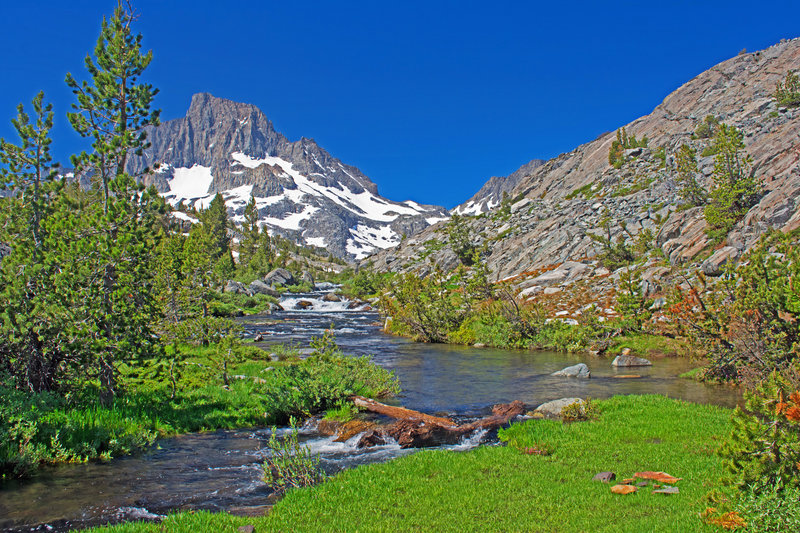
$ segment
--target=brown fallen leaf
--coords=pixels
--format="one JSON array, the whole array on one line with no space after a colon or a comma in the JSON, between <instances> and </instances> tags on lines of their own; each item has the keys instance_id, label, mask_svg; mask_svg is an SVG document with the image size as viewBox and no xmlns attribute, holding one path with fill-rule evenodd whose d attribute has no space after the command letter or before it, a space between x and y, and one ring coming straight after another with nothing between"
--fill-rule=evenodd
<instances>
[{"instance_id":1,"label":"brown fallen leaf","mask_svg":"<svg viewBox=\"0 0 800 533\"><path fill-rule=\"evenodd\" d=\"M636 487L629 485L619 484L611 487L611 492L617 494L626 495L637 491Z\"/></svg>"},{"instance_id":2,"label":"brown fallen leaf","mask_svg":"<svg viewBox=\"0 0 800 533\"><path fill-rule=\"evenodd\" d=\"M641 375L617 375L612 377L619 379L624 379L641 378Z\"/></svg>"},{"instance_id":3,"label":"brown fallen leaf","mask_svg":"<svg viewBox=\"0 0 800 533\"><path fill-rule=\"evenodd\" d=\"M648 479L653 480L662 483L666 483L673 484L682 479L683 478L677 478L668 474L664 472L645 471L635 473L635 478Z\"/></svg>"},{"instance_id":4,"label":"brown fallen leaf","mask_svg":"<svg viewBox=\"0 0 800 533\"><path fill-rule=\"evenodd\" d=\"M621 483L624 484L629 484L634 482L636 478L635 477L633 478L629 478L623 479Z\"/></svg>"}]
</instances>

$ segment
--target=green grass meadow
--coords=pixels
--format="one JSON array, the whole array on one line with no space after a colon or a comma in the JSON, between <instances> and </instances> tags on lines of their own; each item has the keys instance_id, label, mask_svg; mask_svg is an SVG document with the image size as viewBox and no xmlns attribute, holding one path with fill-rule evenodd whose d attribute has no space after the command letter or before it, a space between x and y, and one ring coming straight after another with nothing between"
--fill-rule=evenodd
<instances>
[{"instance_id":1,"label":"green grass meadow","mask_svg":"<svg viewBox=\"0 0 800 533\"><path fill-rule=\"evenodd\" d=\"M500 433L507 446L487 446L468 452L424 451L385 463L365 466L345 471L315 487L289 491L268 516L247 518L203 512L174 514L160 524L128 523L101 530L118 532L236 531L239 526L253 524L256 531L312 532L349 531L422 531L653 532L715 531L714 527L703 523L699 515L707 507L706 496L718 486L724 470L716 451L730 430L730 410L681 402L657 396L622 396L596 402L602 413L597 421L568 424L545 420L533 420L515 425ZM664 471L679 478L679 495L652 494L652 487L641 488L637 493L623 496L610 493L610 485L591 480L596 473L608 470L615 472L619 481L643 470ZM528 455L521 451L531 446L549 451L549 455Z\"/></svg>"}]
</instances>

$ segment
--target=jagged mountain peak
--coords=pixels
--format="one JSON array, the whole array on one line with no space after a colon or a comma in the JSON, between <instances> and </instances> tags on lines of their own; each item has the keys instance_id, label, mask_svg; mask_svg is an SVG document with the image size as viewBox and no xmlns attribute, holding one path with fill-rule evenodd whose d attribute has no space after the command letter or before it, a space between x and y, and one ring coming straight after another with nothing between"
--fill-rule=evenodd
<instances>
[{"instance_id":1,"label":"jagged mountain peak","mask_svg":"<svg viewBox=\"0 0 800 533\"><path fill-rule=\"evenodd\" d=\"M142 155L130 160L130 171L137 172L148 166L156 171L147 178L169 202L204 208L217 192L223 195L233 221L242 221L244 208L251 196L255 198L262 224L272 232L281 234L302 243L326 248L338 257L361 258L373 252L399 243L403 235L412 233L447 217L447 211L440 207L419 205L414 202L394 202L379 196L377 186L357 168L346 164L334 157L308 136L293 142L277 131L263 112L255 106L216 97L207 92L194 95L185 117L168 121L147 131L151 146Z\"/></svg>"}]
</instances>

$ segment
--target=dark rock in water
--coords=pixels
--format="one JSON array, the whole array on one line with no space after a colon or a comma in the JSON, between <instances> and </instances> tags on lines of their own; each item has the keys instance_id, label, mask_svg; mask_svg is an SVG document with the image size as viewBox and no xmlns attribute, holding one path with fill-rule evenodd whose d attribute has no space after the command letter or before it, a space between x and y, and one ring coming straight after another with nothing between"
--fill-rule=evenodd
<instances>
[{"instance_id":1,"label":"dark rock in water","mask_svg":"<svg viewBox=\"0 0 800 533\"><path fill-rule=\"evenodd\" d=\"M591 377L589 369L587 365L583 363L580 363L575 365L565 368L559 371L555 372L550 375L555 376L559 376L581 378L586 379Z\"/></svg>"},{"instance_id":2,"label":"dark rock in water","mask_svg":"<svg viewBox=\"0 0 800 533\"><path fill-rule=\"evenodd\" d=\"M358 448L367 448L387 444L388 440L381 430L373 429L364 434L359 441L357 445Z\"/></svg>"},{"instance_id":3,"label":"dark rock in water","mask_svg":"<svg viewBox=\"0 0 800 533\"><path fill-rule=\"evenodd\" d=\"M341 297L333 293L328 293L323 296L322 300L328 302L341 302Z\"/></svg>"},{"instance_id":4,"label":"dark rock in water","mask_svg":"<svg viewBox=\"0 0 800 533\"><path fill-rule=\"evenodd\" d=\"M313 308L313 304L311 301L305 300L299 300L295 305L295 309L299 309L303 310L311 308Z\"/></svg>"},{"instance_id":5,"label":"dark rock in water","mask_svg":"<svg viewBox=\"0 0 800 533\"><path fill-rule=\"evenodd\" d=\"M263 280L265 283L274 287L279 287L287 285L295 285L296 281L291 272L283 268L277 268L266 275Z\"/></svg>"},{"instance_id":6,"label":"dark rock in water","mask_svg":"<svg viewBox=\"0 0 800 533\"><path fill-rule=\"evenodd\" d=\"M651 366L652 364L649 360L629 355L619 355L611 362L612 366L619 367Z\"/></svg>"},{"instance_id":7,"label":"dark rock in water","mask_svg":"<svg viewBox=\"0 0 800 533\"><path fill-rule=\"evenodd\" d=\"M362 301L354 300L348 304L347 309L350 310L356 309L366 304Z\"/></svg>"},{"instance_id":8,"label":"dark rock in water","mask_svg":"<svg viewBox=\"0 0 800 533\"><path fill-rule=\"evenodd\" d=\"M592 479L594 481L598 481L602 482L607 483L616 479L615 472L601 472L595 475Z\"/></svg>"},{"instance_id":9,"label":"dark rock in water","mask_svg":"<svg viewBox=\"0 0 800 533\"><path fill-rule=\"evenodd\" d=\"M254 342L262 342L263 340L263 336L260 332L259 334L255 335L254 340L253 338Z\"/></svg>"}]
</instances>

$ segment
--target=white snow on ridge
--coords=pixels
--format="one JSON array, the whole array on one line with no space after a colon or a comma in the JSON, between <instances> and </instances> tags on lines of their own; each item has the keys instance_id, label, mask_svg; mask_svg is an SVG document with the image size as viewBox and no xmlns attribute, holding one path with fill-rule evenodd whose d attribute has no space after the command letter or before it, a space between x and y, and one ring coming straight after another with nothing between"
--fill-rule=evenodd
<instances>
[{"instance_id":1,"label":"white snow on ridge","mask_svg":"<svg viewBox=\"0 0 800 533\"><path fill-rule=\"evenodd\" d=\"M296 182L298 190L310 195L326 197L342 207L358 214L379 222L391 222L401 215L419 215L425 212L420 205L410 201L399 204L390 203L376 196L366 190L357 194L350 189L343 185L339 188L332 188L319 185L293 169L293 164L278 157L267 156L261 159L255 159L241 152L235 152L230 155L237 162L248 168L255 168L262 164L277 165ZM343 171L355 180L355 178L341 167Z\"/></svg>"},{"instance_id":2,"label":"white snow on ridge","mask_svg":"<svg viewBox=\"0 0 800 533\"><path fill-rule=\"evenodd\" d=\"M389 226L385 226L378 228L374 228L364 225L359 224L353 229L349 229L352 237L347 240L346 248L347 252L352 254L358 259L365 257L377 248L382 249L390 248L397 245L400 241L400 237Z\"/></svg>"},{"instance_id":3,"label":"white snow on ridge","mask_svg":"<svg viewBox=\"0 0 800 533\"><path fill-rule=\"evenodd\" d=\"M174 169L174 176L168 183L171 190L164 196L172 196L178 199L198 198L206 196L213 179L210 167L206 167L198 165L195 165L190 168L186 168L182 167Z\"/></svg>"},{"instance_id":4,"label":"white snow on ridge","mask_svg":"<svg viewBox=\"0 0 800 533\"><path fill-rule=\"evenodd\" d=\"M307 244L313 246L320 248L325 248L326 245L324 237L305 237L304 239Z\"/></svg>"},{"instance_id":5,"label":"white snow on ridge","mask_svg":"<svg viewBox=\"0 0 800 533\"><path fill-rule=\"evenodd\" d=\"M272 217L266 217L260 220L262 223L279 227L288 230L301 230L301 222L309 219L319 208L312 206L305 206L304 210L300 213L288 213L284 219Z\"/></svg>"},{"instance_id":6,"label":"white snow on ridge","mask_svg":"<svg viewBox=\"0 0 800 533\"><path fill-rule=\"evenodd\" d=\"M183 212L179 211L174 211L170 214L175 218L193 223L193 224L198 222L198 219L195 218Z\"/></svg>"}]
</instances>

